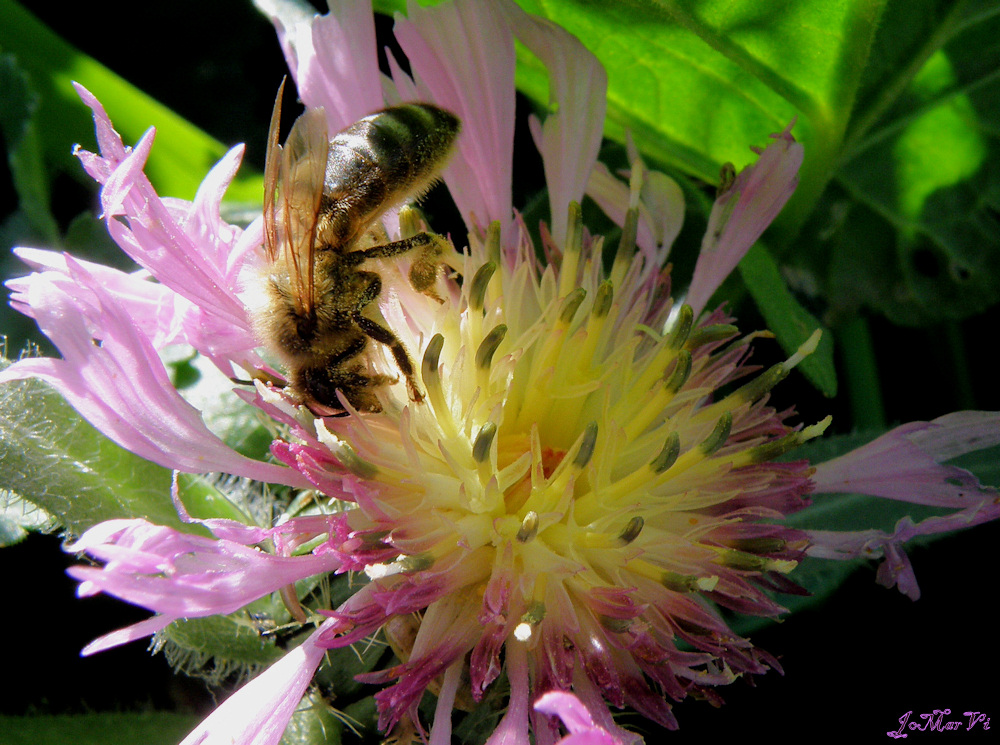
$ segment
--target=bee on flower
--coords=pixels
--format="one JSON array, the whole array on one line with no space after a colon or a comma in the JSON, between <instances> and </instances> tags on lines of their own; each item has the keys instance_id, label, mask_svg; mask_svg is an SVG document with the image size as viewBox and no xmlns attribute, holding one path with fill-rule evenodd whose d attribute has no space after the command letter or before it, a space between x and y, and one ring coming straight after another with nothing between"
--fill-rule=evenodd
<instances>
[{"instance_id":1,"label":"bee on flower","mask_svg":"<svg viewBox=\"0 0 1000 745\"><path fill-rule=\"evenodd\" d=\"M71 570L84 596L104 592L153 610L153 618L95 640L88 654L156 633L177 619L232 613L260 598L281 591L296 619L315 626L306 639L224 702L184 743L277 743L327 652L380 637L397 653L396 664L357 676L377 688L378 726L388 736L424 735L433 743L450 742L454 716L507 686L502 718L485 742L555 743L563 723L571 738L632 743L639 738L616 723L611 713L627 707L665 728L678 726L670 704L692 695L718 702L722 685L779 667L777 659L730 629L720 610L775 618L784 611L774 594L802 591L788 576L805 556L882 559L878 580L915 598L919 590L901 545L911 538L997 518L997 493L940 460L999 440L996 414L966 412L903 427L835 461L774 460L824 432L830 419L802 425L771 403L772 390L817 346L815 334L786 360L759 372L747 363L755 339L709 299L795 190L803 152L788 126L717 195L690 288L674 297L665 263L683 211L677 184L634 159L627 184L596 164L605 110L605 71L572 35L507 3L465 0L398 17L395 34L412 72L391 61L392 83L383 101L370 6L347 1L312 19L273 18L308 118L302 138L320 131L318 167L307 150L283 162L293 207L274 206L273 178L264 218L243 230L223 222L217 209L242 153L235 148L209 175L193 204L167 208L141 171L153 138L125 147L97 99L77 88L95 116L100 153L78 152L86 170L103 185L101 203L112 238L159 283L51 252L20 249L35 273L10 283L13 306L33 316L64 357L24 359L1 374L2 381L33 377L51 382L94 426L131 451L179 472L222 472L314 493L323 509L264 527L220 519L195 520L214 537L183 533L136 518L97 524L67 547L105 563ZM298 209L298 183L309 200L329 206L331 173L328 132L348 132L373 111L414 104L453 123L454 155L431 157L466 223L448 245L410 212L386 201L349 240L323 242L330 210ZM219 440L169 382L158 351L187 343L231 378L255 380L235 393L265 414L279 432L266 463L238 454ZM515 37L548 65L555 106L532 130L546 170L552 218L537 247L511 204ZM305 367L270 357L250 282L278 261L288 261L290 282L272 290L297 311L299 336L336 261L335 288L364 280L330 323L342 345ZM946 517L900 522L894 533L799 530L782 522L820 493L854 491L952 509ZM350 572L359 577L351 597L332 608L288 594L298 580ZM579 206L588 194L623 228L616 246L585 229ZM491 41L472 56L463 28ZM417 709L429 692L438 700L429 719ZM420 129L381 119L400 138Z\"/></svg>"}]
</instances>

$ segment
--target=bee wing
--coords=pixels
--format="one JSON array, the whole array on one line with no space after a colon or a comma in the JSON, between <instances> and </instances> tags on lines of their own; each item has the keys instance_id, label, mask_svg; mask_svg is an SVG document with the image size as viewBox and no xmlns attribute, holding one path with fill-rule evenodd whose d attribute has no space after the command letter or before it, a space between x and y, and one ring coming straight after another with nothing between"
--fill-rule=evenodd
<instances>
[{"instance_id":1,"label":"bee wing","mask_svg":"<svg viewBox=\"0 0 1000 745\"><path fill-rule=\"evenodd\" d=\"M278 241L276 217L274 208L281 162L281 147L278 143L280 124L281 105L285 80L283 79L278 91L272 112L267 140L265 163L264 184L263 222L264 226L264 249L269 263L274 263L278 258L280 247Z\"/></svg>"},{"instance_id":2,"label":"bee wing","mask_svg":"<svg viewBox=\"0 0 1000 745\"><path fill-rule=\"evenodd\" d=\"M325 115L322 109L309 110L297 119L288 135L284 147L278 144L280 125L280 112L284 86L283 79L276 98L269 127L264 176L265 189L263 211L265 253L269 264L283 260L291 282L297 312L301 315L309 315L315 305L313 272L317 226L324 185L329 145Z\"/></svg>"},{"instance_id":3,"label":"bee wing","mask_svg":"<svg viewBox=\"0 0 1000 745\"><path fill-rule=\"evenodd\" d=\"M310 109L295 121L283 147L280 172L281 192L280 210L283 246L289 274L292 280L300 312L309 315L314 307L314 269L317 229L324 186L329 147L325 112L321 109Z\"/></svg>"}]
</instances>

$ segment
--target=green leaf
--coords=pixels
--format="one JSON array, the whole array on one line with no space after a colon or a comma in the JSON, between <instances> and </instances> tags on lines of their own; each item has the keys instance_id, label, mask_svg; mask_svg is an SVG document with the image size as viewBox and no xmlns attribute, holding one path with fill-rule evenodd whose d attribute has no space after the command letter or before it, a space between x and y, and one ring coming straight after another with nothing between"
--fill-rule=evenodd
<instances>
[{"instance_id":1,"label":"green leaf","mask_svg":"<svg viewBox=\"0 0 1000 745\"><path fill-rule=\"evenodd\" d=\"M0 472L0 488L12 491L56 516L63 527L77 534L96 523L113 518L144 517L151 522L191 531L180 521L170 499L171 474L169 470L131 454L106 438L85 421L50 387L36 380L8 383L0 386L0 460L5 466Z\"/></svg>"},{"instance_id":2,"label":"green leaf","mask_svg":"<svg viewBox=\"0 0 1000 745\"><path fill-rule=\"evenodd\" d=\"M318 692L310 691L304 696L292 717L281 740L281 745L338 745L342 742L344 726L343 715L331 707Z\"/></svg>"},{"instance_id":3,"label":"green leaf","mask_svg":"<svg viewBox=\"0 0 1000 745\"><path fill-rule=\"evenodd\" d=\"M791 355L816 330L821 327L818 321L793 297L781 276L777 265L764 247L758 243L747 254L739 265L740 274L765 319L768 328L773 331L785 352ZM822 336L817 350L802 361L798 367L812 383L827 397L836 396L837 382L833 359L833 344L831 335L827 332Z\"/></svg>"},{"instance_id":4,"label":"green leaf","mask_svg":"<svg viewBox=\"0 0 1000 745\"><path fill-rule=\"evenodd\" d=\"M27 537L29 531L52 531L58 524L54 517L44 510L12 493L5 490L0 490L0 548L16 544Z\"/></svg>"},{"instance_id":5,"label":"green leaf","mask_svg":"<svg viewBox=\"0 0 1000 745\"><path fill-rule=\"evenodd\" d=\"M71 145L78 141L91 150L94 139L92 117L72 86L73 80L83 84L101 101L127 145L135 143L151 125L157 127L157 141L144 170L160 194L192 199L206 172L227 152L225 146L137 89L126 81L64 41L13 0L0 0L0 50L12 54L29 77L40 99L35 118L40 149L47 161L70 173L82 175L82 170L71 155ZM230 199L259 202L263 193L262 178L244 167L227 193Z\"/></svg>"},{"instance_id":6,"label":"green leaf","mask_svg":"<svg viewBox=\"0 0 1000 745\"><path fill-rule=\"evenodd\" d=\"M522 8L555 21L574 34L601 60L609 74L607 134L621 142L626 128L634 134L641 150L664 164L678 168L706 182L716 183L721 164L731 162L740 168L755 159L748 146L765 144L768 134L781 130L797 116L796 137L805 143L806 154L799 190L780 219L791 225L802 223L832 173L882 9L882 0L817 0L793 3L734 3L717 0L665 0L596 4L579 1L522 0ZM524 57L525 72L519 74L519 86L538 101L546 100L539 84L538 63Z\"/></svg>"},{"instance_id":7,"label":"green leaf","mask_svg":"<svg viewBox=\"0 0 1000 745\"><path fill-rule=\"evenodd\" d=\"M54 716L0 716L0 730L7 745L114 745L120 743L142 743L146 745L176 745L201 719L197 716L164 712L143 712L139 713L110 713Z\"/></svg>"},{"instance_id":8,"label":"green leaf","mask_svg":"<svg viewBox=\"0 0 1000 745\"><path fill-rule=\"evenodd\" d=\"M44 167L35 118L37 99L25 75L12 55L2 54L0 58L0 129L6 142L9 162L20 210L24 213L33 232L43 241L54 243L58 238L58 227L51 213L50 194L48 176Z\"/></svg>"},{"instance_id":9,"label":"green leaf","mask_svg":"<svg viewBox=\"0 0 1000 745\"><path fill-rule=\"evenodd\" d=\"M263 636L253 626L249 617L243 614L232 616L210 616L176 621L164 629L157 637L158 642L164 643L162 650L173 668L188 675L204 678L211 685L218 685L232 675L247 677L281 658L284 652L276 646L273 638Z\"/></svg>"},{"instance_id":10,"label":"green leaf","mask_svg":"<svg viewBox=\"0 0 1000 745\"><path fill-rule=\"evenodd\" d=\"M877 309L898 324L921 325L968 317L1000 301L1000 138L996 123L1000 117L1000 49L996 43L1000 30L1000 6L995 2L937 2L922 0L914 4L891 3L878 37L881 65L873 68L862 95L863 102L846 141L834 199L847 211L829 242L818 241L815 246L832 258L829 275L831 300L836 310L849 312L860 303Z\"/></svg>"}]
</instances>

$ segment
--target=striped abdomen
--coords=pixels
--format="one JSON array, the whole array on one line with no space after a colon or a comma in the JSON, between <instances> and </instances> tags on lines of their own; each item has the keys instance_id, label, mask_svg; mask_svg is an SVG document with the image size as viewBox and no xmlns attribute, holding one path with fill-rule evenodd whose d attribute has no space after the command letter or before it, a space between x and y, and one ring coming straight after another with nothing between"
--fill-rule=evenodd
<instances>
[{"instance_id":1,"label":"striped abdomen","mask_svg":"<svg viewBox=\"0 0 1000 745\"><path fill-rule=\"evenodd\" d=\"M460 129L459 120L451 113L432 105L420 103L389 108L363 118L340 132L331 140L321 207L320 245L344 247L389 208L422 194L445 164Z\"/></svg>"}]
</instances>

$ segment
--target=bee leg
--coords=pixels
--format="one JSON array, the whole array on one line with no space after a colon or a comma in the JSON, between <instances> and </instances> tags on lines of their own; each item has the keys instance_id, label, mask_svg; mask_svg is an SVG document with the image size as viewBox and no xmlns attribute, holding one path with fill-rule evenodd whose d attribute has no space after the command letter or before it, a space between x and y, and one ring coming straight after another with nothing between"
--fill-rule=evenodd
<instances>
[{"instance_id":1,"label":"bee leg","mask_svg":"<svg viewBox=\"0 0 1000 745\"><path fill-rule=\"evenodd\" d=\"M389 348L398 367L406 379L411 400L418 403L423 400L423 396L416 384L414 373L414 367L408 353L403 345L393 332L374 321L359 314L355 319L358 326L368 336Z\"/></svg>"},{"instance_id":2,"label":"bee leg","mask_svg":"<svg viewBox=\"0 0 1000 745\"><path fill-rule=\"evenodd\" d=\"M447 241L441 236L425 232L421 232L413 236L360 251L352 252L352 256L356 255L359 261L391 257L415 250L420 251L414 260L409 273L410 285L416 290L442 303L443 299L437 295L434 289L442 259L450 247Z\"/></svg>"},{"instance_id":3,"label":"bee leg","mask_svg":"<svg viewBox=\"0 0 1000 745\"><path fill-rule=\"evenodd\" d=\"M348 366L349 361L362 354L368 344L368 337L362 333L354 333L346 340L346 344L316 364L301 367L294 384L306 397L326 408L336 411L344 411L337 394L338 389L356 410L375 413L383 409L373 392L373 388L392 381L388 376L368 374L360 364Z\"/></svg>"},{"instance_id":4,"label":"bee leg","mask_svg":"<svg viewBox=\"0 0 1000 745\"><path fill-rule=\"evenodd\" d=\"M374 272L359 271L355 275L366 283L360 294L352 319L361 332L390 349L397 366L406 378L411 399L418 403L423 400L423 396L416 384L414 374L414 367L408 353L402 343L391 330L362 314L363 309L380 295L382 286L381 276Z\"/></svg>"}]
</instances>

